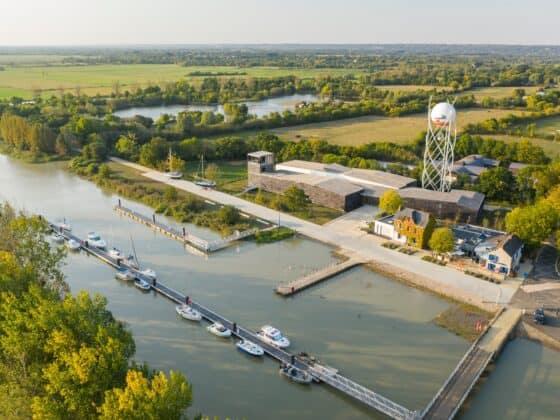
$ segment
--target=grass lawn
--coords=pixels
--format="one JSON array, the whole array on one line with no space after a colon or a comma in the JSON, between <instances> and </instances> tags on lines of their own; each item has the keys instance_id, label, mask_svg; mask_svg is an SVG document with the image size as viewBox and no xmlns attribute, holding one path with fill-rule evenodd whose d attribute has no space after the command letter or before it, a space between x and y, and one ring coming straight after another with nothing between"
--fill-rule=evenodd
<instances>
[{"instance_id":1,"label":"grass lawn","mask_svg":"<svg viewBox=\"0 0 560 420\"><path fill-rule=\"evenodd\" d=\"M539 88L530 86L520 86L516 87L494 87L478 88L470 90L464 91L460 95L474 94L476 100L478 101L486 97L491 97L497 99L513 96L512 95L515 89L525 89L526 94L530 95L535 93Z\"/></svg>"},{"instance_id":2,"label":"grass lawn","mask_svg":"<svg viewBox=\"0 0 560 420\"><path fill-rule=\"evenodd\" d=\"M376 85L377 88L381 90L403 91L407 92L419 90L432 90L436 89L439 91L444 91L450 89L448 86L424 85Z\"/></svg>"},{"instance_id":3,"label":"grass lawn","mask_svg":"<svg viewBox=\"0 0 560 420\"><path fill-rule=\"evenodd\" d=\"M280 137L287 140L297 140L301 138L315 138L324 139L334 144L347 145L358 145L373 142L380 142L384 141L398 143L409 143L422 131L427 129L426 115L424 113L400 117L367 116L342 120L289 127L272 130ZM492 109L468 109L458 111L458 129L469 123L478 122L493 118L500 118L508 114L515 113L519 115L519 111Z\"/></svg>"},{"instance_id":4,"label":"grass lawn","mask_svg":"<svg viewBox=\"0 0 560 420\"><path fill-rule=\"evenodd\" d=\"M22 66L16 67L6 66L4 71L0 71L0 98L11 96L9 91L4 96L4 89L15 89L26 92L28 97L36 90L41 90L44 95L58 94L62 91L68 90L75 93L78 86L81 92L90 95L112 93L114 85L118 82L121 90L147 86L156 83L161 85L184 78L188 79L195 83L200 83L204 77L186 75L192 72L244 72L248 75L230 76L219 76L226 78L271 77L294 75L300 78L309 78L329 75L333 76L357 72L350 69L299 69L268 67L242 68L223 66L199 66L185 67L173 64L109 64L103 65L66 66L61 65L41 66ZM11 60L7 55L4 59Z\"/></svg>"},{"instance_id":5,"label":"grass lawn","mask_svg":"<svg viewBox=\"0 0 560 420\"><path fill-rule=\"evenodd\" d=\"M507 143L512 142L518 142L524 139L528 140L533 144L542 147L544 151L549 157L553 158L560 158L560 142L539 138L533 138L521 137L506 135L485 135L484 138L490 138L503 141Z\"/></svg>"},{"instance_id":6,"label":"grass lawn","mask_svg":"<svg viewBox=\"0 0 560 420\"><path fill-rule=\"evenodd\" d=\"M474 341L478 336L481 333L475 329L477 322L481 322L485 327L490 321L494 314L489 312L484 311L476 307L467 304L459 303L454 303L446 310L438 315L433 321L436 324L447 329L453 333L470 341Z\"/></svg>"}]
</instances>

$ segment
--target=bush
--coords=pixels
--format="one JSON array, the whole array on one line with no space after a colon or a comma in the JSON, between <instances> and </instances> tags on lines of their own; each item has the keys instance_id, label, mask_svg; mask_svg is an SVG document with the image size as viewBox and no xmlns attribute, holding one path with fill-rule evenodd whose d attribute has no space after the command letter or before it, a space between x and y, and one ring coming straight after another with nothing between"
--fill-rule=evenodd
<instances>
[{"instance_id":1,"label":"bush","mask_svg":"<svg viewBox=\"0 0 560 420\"><path fill-rule=\"evenodd\" d=\"M255 234L255 238L257 243L269 243L285 239L285 238L292 237L296 232L286 227L279 227L274 229L264 231L260 231Z\"/></svg>"},{"instance_id":2,"label":"bush","mask_svg":"<svg viewBox=\"0 0 560 420\"><path fill-rule=\"evenodd\" d=\"M219 221L227 225L233 225L239 222L241 217L239 211L236 207L230 205L226 205L221 208L217 213L217 217Z\"/></svg>"}]
</instances>

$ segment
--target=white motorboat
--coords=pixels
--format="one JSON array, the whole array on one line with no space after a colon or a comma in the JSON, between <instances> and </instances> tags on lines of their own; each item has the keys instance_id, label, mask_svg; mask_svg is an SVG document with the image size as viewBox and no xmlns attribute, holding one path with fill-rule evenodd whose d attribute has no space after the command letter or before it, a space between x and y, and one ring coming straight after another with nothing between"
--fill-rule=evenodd
<instances>
[{"instance_id":1,"label":"white motorboat","mask_svg":"<svg viewBox=\"0 0 560 420\"><path fill-rule=\"evenodd\" d=\"M232 332L222 324L217 322L207 327L207 331L219 337L227 338L232 336Z\"/></svg>"},{"instance_id":2,"label":"white motorboat","mask_svg":"<svg viewBox=\"0 0 560 420\"><path fill-rule=\"evenodd\" d=\"M105 240L103 240L100 236L100 235L95 232L89 232L87 236L88 238L88 244L98 248L101 249L105 249L107 245Z\"/></svg>"},{"instance_id":3,"label":"white motorboat","mask_svg":"<svg viewBox=\"0 0 560 420\"><path fill-rule=\"evenodd\" d=\"M264 355L264 351L262 347L257 344L245 339L236 343L236 347L242 351L243 351L253 356L260 356Z\"/></svg>"},{"instance_id":4,"label":"white motorboat","mask_svg":"<svg viewBox=\"0 0 560 420\"><path fill-rule=\"evenodd\" d=\"M194 184L201 187L206 188L214 188L216 187L216 183L212 181L195 181Z\"/></svg>"},{"instance_id":5,"label":"white motorboat","mask_svg":"<svg viewBox=\"0 0 560 420\"><path fill-rule=\"evenodd\" d=\"M280 368L279 373L284 376L295 382L302 384L310 384L314 378L307 372L299 369L292 365L288 364L289 365L284 365Z\"/></svg>"},{"instance_id":6,"label":"white motorboat","mask_svg":"<svg viewBox=\"0 0 560 420\"><path fill-rule=\"evenodd\" d=\"M152 280L157 279L157 276L155 271L149 268L143 270L141 270L140 273Z\"/></svg>"},{"instance_id":7,"label":"white motorboat","mask_svg":"<svg viewBox=\"0 0 560 420\"><path fill-rule=\"evenodd\" d=\"M281 348L285 348L290 345L290 341L285 337L282 334L278 329L269 325L264 325L257 334L263 341L267 343L275 346Z\"/></svg>"},{"instance_id":8,"label":"white motorboat","mask_svg":"<svg viewBox=\"0 0 560 420\"><path fill-rule=\"evenodd\" d=\"M135 281L135 286L141 290L144 291L148 291L151 289L151 285L147 282L141 279L138 279L138 277Z\"/></svg>"},{"instance_id":9,"label":"white motorboat","mask_svg":"<svg viewBox=\"0 0 560 420\"><path fill-rule=\"evenodd\" d=\"M180 305L176 306L176 311L179 315L185 319L193 321L200 321L202 318L201 314L198 311L191 307L187 305L183 304L184 305Z\"/></svg>"},{"instance_id":10,"label":"white motorboat","mask_svg":"<svg viewBox=\"0 0 560 420\"><path fill-rule=\"evenodd\" d=\"M63 243L64 241L64 237L59 233L53 232L50 237L51 240L56 243Z\"/></svg>"},{"instance_id":11,"label":"white motorboat","mask_svg":"<svg viewBox=\"0 0 560 420\"><path fill-rule=\"evenodd\" d=\"M116 272L115 276L117 279L125 281L130 281L135 280L136 277L133 272L125 268L121 268Z\"/></svg>"},{"instance_id":12,"label":"white motorboat","mask_svg":"<svg viewBox=\"0 0 560 420\"><path fill-rule=\"evenodd\" d=\"M109 256L113 258L114 259L122 259L123 257L123 256L122 252L118 249L113 247L108 252Z\"/></svg>"},{"instance_id":13,"label":"white motorboat","mask_svg":"<svg viewBox=\"0 0 560 420\"><path fill-rule=\"evenodd\" d=\"M81 247L81 244L77 241L73 239L70 239L67 243L66 245L69 250L72 251L79 251Z\"/></svg>"}]
</instances>

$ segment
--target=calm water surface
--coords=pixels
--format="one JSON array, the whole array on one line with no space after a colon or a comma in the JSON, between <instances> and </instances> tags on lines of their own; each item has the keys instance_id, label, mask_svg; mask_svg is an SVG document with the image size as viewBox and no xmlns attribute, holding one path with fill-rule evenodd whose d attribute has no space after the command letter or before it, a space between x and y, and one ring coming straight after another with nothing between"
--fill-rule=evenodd
<instances>
[{"instance_id":1,"label":"calm water surface","mask_svg":"<svg viewBox=\"0 0 560 420\"><path fill-rule=\"evenodd\" d=\"M243 102L248 106L249 114L255 115L260 118L273 112L277 112L281 113L287 109L293 110L296 104L303 101L310 102L315 102L319 101L319 97L312 94L295 94L286 96L271 98L259 101L247 101ZM224 114L224 110L223 105L170 105L166 106L142 107L136 107L124 109L114 112L114 115L124 118L132 117L136 115L140 115L151 118L155 120L164 114L168 114L175 115L182 111L209 111Z\"/></svg>"},{"instance_id":2,"label":"calm water surface","mask_svg":"<svg viewBox=\"0 0 560 420\"><path fill-rule=\"evenodd\" d=\"M279 298L272 291L277 282L289 280L334 261L330 247L300 238L264 245L245 242L208 257L190 254L178 243L116 214L112 209L118 198L64 171L65 163L29 165L0 156L0 198L30 211L39 212L52 219L67 217L78 236L95 229L111 244L129 252L132 236L141 264L156 270L161 280L247 327L255 329L268 322L278 327L293 341L293 351L307 351L339 369L346 375L410 408L420 409L428 402L469 346L467 342L432 324L430 320L449 305L445 301L392 281L365 269L354 269L290 299ZM222 418L275 419L356 419L381 417L324 386L303 387L289 382L278 376L276 363L267 358L252 359L237 351L232 340L219 339L207 333L203 325L177 319L172 303L159 295L143 294L130 285L114 280L114 269L83 253L69 255L65 271L73 293L82 290L105 295L115 316L127 322L137 342L136 358L158 369L183 371L194 386L194 404L191 413L200 412ZM531 366L540 366L542 349L527 351L522 341L508 346L495 371L506 370L520 360L507 358L507 352L518 352L532 360ZM492 413L501 414L500 407L476 397L468 415L496 418ZM515 387L509 382L512 378L496 375L484 386L490 390L484 397L493 393L505 403L510 400L499 387ZM205 229L187 226L188 230L210 239L217 235ZM533 376L548 396L552 395L540 378ZM147 214L150 210L139 204L127 203ZM530 413L536 418L542 407L537 404ZM501 381L493 390L491 381ZM525 361L521 368L528 369Z\"/></svg>"}]
</instances>

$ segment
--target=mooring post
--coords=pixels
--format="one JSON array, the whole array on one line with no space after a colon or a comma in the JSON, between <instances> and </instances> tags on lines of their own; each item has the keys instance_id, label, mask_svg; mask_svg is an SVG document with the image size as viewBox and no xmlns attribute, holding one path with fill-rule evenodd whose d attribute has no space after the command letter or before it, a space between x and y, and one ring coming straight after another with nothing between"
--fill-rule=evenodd
<instances>
[{"instance_id":1,"label":"mooring post","mask_svg":"<svg viewBox=\"0 0 560 420\"><path fill-rule=\"evenodd\" d=\"M187 236L186 235L186 230L184 226L182 229L183 237Z\"/></svg>"},{"instance_id":2,"label":"mooring post","mask_svg":"<svg viewBox=\"0 0 560 420\"><path fill-rule=\"evenodd\" d=\"M118 199L118 207L121 208L121 199Z\"/></svg>"},{"instance_id":3,"label":"mooring post","mask_svg":"<svg viewBox=\"0 0 560 420\"><path fill-rule=\"evenodd\" d=\"M153 223L155 224L155 212L152 216Z\"/></svg>"}]
</instances>

